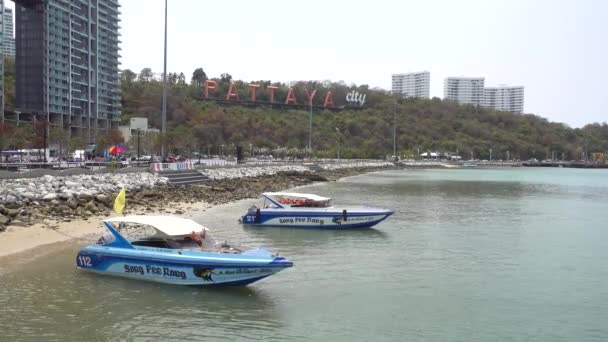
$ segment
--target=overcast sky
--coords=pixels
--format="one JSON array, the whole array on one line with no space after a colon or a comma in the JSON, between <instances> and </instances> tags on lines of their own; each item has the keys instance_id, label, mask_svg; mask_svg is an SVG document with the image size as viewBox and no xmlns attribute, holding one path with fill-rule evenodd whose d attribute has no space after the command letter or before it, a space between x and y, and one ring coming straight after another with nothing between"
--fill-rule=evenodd
<instances>
[{"instance_id":1,"label":"overcast sky","mask_svg":"<svg viewBox=\"0 0 608 342\"><path fill-rule=\"evenodd\" d=\"M608 121L608 1L598 0L519 0L497 1L486 0L366 1L338 1L316 0L299 1L259 0L204 1L198 0L169 0L169 36L168 71L183 72L190 78L195 67L203 67L209 77L215 77L226 71L236 79L285 81L302 80L338 80L390 89L392 73L428 70L431 74L431 96L443 97L443 78L451 76L484 76L487 87L503 84L525 86L525 111L577 127L587 123ZM149 66L156 72L162 72L164 0L119 0L121 7L122 68L137 71Z\"/></svg>"}]
</instances>

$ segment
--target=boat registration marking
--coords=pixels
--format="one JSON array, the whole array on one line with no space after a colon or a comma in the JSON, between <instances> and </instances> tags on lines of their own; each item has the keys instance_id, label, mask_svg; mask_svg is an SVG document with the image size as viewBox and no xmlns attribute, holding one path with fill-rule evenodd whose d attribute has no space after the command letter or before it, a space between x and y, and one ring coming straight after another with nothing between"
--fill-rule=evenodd
<instances>
[{"instance_id":1,"label":"boat registration marking","mask_svg":"<svg viewBox=\"0 0 608 342\"><path fill-rule=\"evenodd\" d=\"M78 256L77 259L78 266L83 267L91 267L92 265L91 258L88 256Z\"/></svg>"}]
</instances>

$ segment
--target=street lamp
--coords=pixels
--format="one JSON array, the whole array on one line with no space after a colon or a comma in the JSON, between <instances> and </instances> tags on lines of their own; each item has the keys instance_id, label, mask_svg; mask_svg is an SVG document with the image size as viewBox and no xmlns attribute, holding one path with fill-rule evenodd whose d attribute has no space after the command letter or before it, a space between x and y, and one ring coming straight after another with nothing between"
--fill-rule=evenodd
<instances>
[{"instance_id":1,"label":"street lamp","mask_svg":"<svg viewBox=\"0 0 608 342\"><path fill-rule=\"evenodd\" d=\"M249 146L250 148L250 157L252 160L253 156L253 146L250 142Z\"/></svg>"},{"instance_id":2,"label":"street lamp","mask_svg":"<svg viewBox=\"0 0 608 342\"><path fill-rule=\"evenodd\" d=\"M489 160L491 163L492 159L492 152L493 152L491 148L489 149L490 155L490 160Z\"/></svg>"},{"instance_id":3,"label":"street lamp","mask_svg":"<svg viewBox=\"0 0 608 342\"><path fill-rule=\"evenodd\" d=\"M312 155L312 124L313 116L312 99L311 99L309 104L310 106L309 125L309 140L308 147L310 155L311 157Z\"/></svg>"},{"instance_id":4,"label":"street lamp","mask_svg":"<svg viewBox=\"0 0 608 342\"><path fill-rule=\"evenodd\" d=\"M224 153L224 146L222 143L221 147L221 151L220 154L223 159Z\"/></svg>"},{"instance_id":5,"label":"street lamp","mask_svg":"<svg viewBox=\"0 0 608 342\"><path fill-rule=\"evenodd\" d=\"M161 154L164 158L165 150L165 141L164 136L166 135L167 97L167 84L166 86L167 80L167 0L165 0L165 20L164 43L164 62L163 83L162 106L162 116L161 129L162 133L161 146Z\"/></svg>"},{"instance_id":6,"label":"street lamp","mask_svg":"<svg viewBox=\"0 0 608 342\"><path fill-rule=\"evenodd\" d=\"M338 127L335 127L335 129L337 133L337 159L340 160L340 139L341 133Z\"/></svg>"}]
</instances>

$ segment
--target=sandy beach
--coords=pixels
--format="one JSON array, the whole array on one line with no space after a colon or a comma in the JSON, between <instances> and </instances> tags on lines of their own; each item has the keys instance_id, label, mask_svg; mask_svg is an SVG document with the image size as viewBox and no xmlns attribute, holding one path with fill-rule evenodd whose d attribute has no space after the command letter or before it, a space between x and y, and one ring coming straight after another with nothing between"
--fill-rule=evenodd
<instances>
[{"instance_id":1,"label":"sandy beach","mask_svg":"<svg viewBox=\"0 0 608 342\"><path fill-rule=\"evenodd\" d=\"M104 230L102 226L102 220L109 217L119 216L114 213L112 215L106 216L95 216L88 219L76 219L69 222L62 222L47 220L45 222L35 224L29 227L12 227L2 234L0 241L0 261L9 256L22 253L43 246L77 239L81 239L87 242L94 242ZM127 212L127 215L138 215L142 214L151 215L162 215L175 214L176 211L185 213L181 216L187 216L194 212L207 210L213 206L205 202L199 202L197 203L180 203L171 205L165 210L151 212L147 212L143 210L135 210L131 212ZM40 257L40 252L36 254Z\"/></svg>"}]
</instances>

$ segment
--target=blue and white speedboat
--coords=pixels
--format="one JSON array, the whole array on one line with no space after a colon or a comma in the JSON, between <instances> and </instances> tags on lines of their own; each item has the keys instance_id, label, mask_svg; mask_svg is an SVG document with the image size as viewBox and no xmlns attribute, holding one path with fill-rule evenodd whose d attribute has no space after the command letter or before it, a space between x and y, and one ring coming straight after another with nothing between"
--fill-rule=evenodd
<instances>
[{"instance_id":1,"label":"blue and white speedboat","mask_svg":"<svg viewBox=\"0 0 608 342\"><path fill-rule=\"evenodd\" d=\"M279 192L273 193L262 193L263 204L261 208L255 206L251 207L245 215L240 218L240 222L245 225L260 226L307 228L338 229L361 228L369 228L379 223L394 213L391 209L368 207L337 207L333 206L331 199L311 194Z\"/></svg>"},{"instance_id":2,"label":"blue and white speedboat","mask_svg":"<svg viewBox=\"0 0 608 342\"><path fill-rule=\"evenodd\" d=\"M76 259L76 264L79 269L98 273L180 285L246 285L265 278L293 265L293 263L282 257L260 248L245 250L224 242L218 243L208 236L208 229L190 219L167 216L127 216L106 219L102 222L108 232L103 235L96 244L87 246L80 250Z\"/></svg>"}]
</instances>

